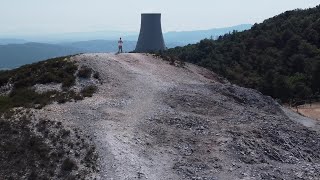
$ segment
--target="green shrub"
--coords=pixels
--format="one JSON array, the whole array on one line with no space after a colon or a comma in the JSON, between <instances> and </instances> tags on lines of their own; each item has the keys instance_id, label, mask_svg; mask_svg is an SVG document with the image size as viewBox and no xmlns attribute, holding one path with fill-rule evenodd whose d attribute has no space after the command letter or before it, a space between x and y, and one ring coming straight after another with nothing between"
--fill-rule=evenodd
<instances>
[{"instance_id":1,"label":"green shrub","mask_svg":"<svg viewBox=\"0 0 320 180\"><path fill-rule=\"evenodd\" d=\"M59 78L60 80L59 76L58 78L56 74L53 74L53 72L47 72L40 77L39 78L38 80L39 84L46 84L55 82L59 82Z\"/></svg>"},{"instance_id":2,"label":"green shrub","mask_svg":"<svg viewBox=\"0 0 320 180\"><path fill-rule=\"evenodd\" d=\"M21 177L26 177L22 179L36 180L53 179L69 179L71 171L75 171L74 174L78 174L76 179L83 179L92 172L96 172L97 159L93 156L82 164L88 168L88 172L84 172L82 167L80 171L75 158L80 159L81 155L86 157L89 153L95 155L95 149L90 149L91 145L86 137L80 136L87 139L83 142L75 140L81 146L89 146L80 150L73 145L73 141L72 132L79 130L77 129L70 130L64 128L61 124L57 126L59 123L44 119L39 120L34 127L30 125L30 119L26 116L13 120L4 119L0 117L0 157L1 161L0 166L0 179L21 179ZM71 153L70 155L70 150L78 153L78 156L75 156ZM33 132L36 127L37 133Z\"/></svg>"},{"instance_id":3,"label":"green shrub","mask_svg":"<svg viewBox=\"0 0 320 180\"><path fill-rule=\"evenodd\" d=\"M0 72L0 86L7 83L11 76L11 82L15 85L13 86L17 88L24 87L30 87L36 84L60 83L64 83L66 88L72 86L75 81L75 77L74 75L77 70L77 67L75 63L68 60L70 56L66 57L62 57L51 59L28 65L23 66L19 68L13 70Z\"/></svg>"},{"instance_id":4,"label":"green shrub","mask_svg":"<svg viewBox=\"0 0 320 180\"><path fill-rule=\"evenodd\" d=\"M83 97L92 97L92 95L97 91L97 87L95 86L90 85L92 86L88 86L81 90L81 93Z\"/></svg>"},{"instance_id":5,"label":"green shrub","mask_svg":"<svg viewBox=\"0 0 320 180\"><path fill-rule=\"evenodd\" d=\"M68 158L64 160L61 167L61 170L66 171L71 171L75 169L77 169L77 165L76 164L72 159Z\"/></svg>"},{"instance_id":6,"label":"green shrub","mask_svg":"<svg viewBox=\"0 0 320 180\"><path fill-rule=\"evenodd\" d=\"M62 82L62 88L68 89L69 88L75 84L75 78L73 77L65 77Z\"/></svg>"},{"instance_id":7,"label":"green shrub","mask_svg":"<svg viewBox=\"0 0 320 180\"><path fill-rule=\"evenodd\" d=\"M86 87L79 94L70 89L75 83L76 77L75 75L78 68L74 62L69 61L69 56L67 57L63 57L51 59L29 65L26 65L16 69L8 71L0 71L0 86L7 84L9 81L13 84L13 88L10 94L6 96L0 96L0 114L1 114L15 107L37 108L41 108L55 101L59 103L64 103L73 100L81 100L85 97L91 97L96 90L96 87L92 86ZM54 91L38 94L33 88L34 85L39 84L47 84L49 83L62 83L62 92ZM80 68L80 69L77 75L83 78L87 78L91 77L92 69L84 66ZM94 76L97 77L96 73Z\"/></svg>"},{"instance_id":8,"label":"green shrub","mask_svg":"<svg viewBox=\"0 0 320 180\"><path fill-rule=\"evenodd\" d=\"M10 98L7 96L0 96L0 112L2 112L8 109L9 107L10 109Z\"/></svg>"},{"instance_id":9,"label":"green shrub","mask_svg":"<svg viewBox=\"0 0 320 180\"><path fill-rule=\"evenodd\" d=\"M0 71L0 87L6 85L8 82L10 78L8 71Z\"/></svg>"},{"instance_id":10,"label":"green shrub","mask_svg":"<svg viewBox=\"0 0 320 180\"><path fill-rule=\"evenodd\" d=\"M79 70L77 74L78 77L81 78L85 78L87 79L91 77L92 73L92 69L86 66L82 66Z\"/></svg>"},{"instance_id":11,"label":"green shrub","mask_svg":"<svg viewBox=\"0 0 320 180\"><path fill-rule=\"evenodd\" d=\"M100 79L100 75L99 72L95 72L93 76L95 79Z\"/></svg>"}]
</instances>

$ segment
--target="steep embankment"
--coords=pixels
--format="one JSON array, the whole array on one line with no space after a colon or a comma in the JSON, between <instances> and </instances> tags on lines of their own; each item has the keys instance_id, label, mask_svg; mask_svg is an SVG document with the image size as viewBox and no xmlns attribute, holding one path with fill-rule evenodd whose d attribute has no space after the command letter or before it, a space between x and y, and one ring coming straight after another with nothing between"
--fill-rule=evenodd
<instances>
[{"instance_id":1,"label":"steep embankment","mask_svg":"<svg viewBox=\"0 0 320 180\"><path fill-rule=\"evenodd\" d=\"M72 58L78 65L87 66L100 73L101 85L98 86L98 92L92 97L80 101L49 105L40 110L35 110L36 118L45 118L54 122L62 122L69 128L80 128L84 134L92 136L99 154L100 179L249 179L320 179L320 136L318 132L318 121L308 128L288 118L278 105L270 97L266 97L254 90L239 87L226 82L210 71L190 64L180 67L173 66L168 62L150 56L139 54L84 54Z\"/></svg>"}]
</instances>

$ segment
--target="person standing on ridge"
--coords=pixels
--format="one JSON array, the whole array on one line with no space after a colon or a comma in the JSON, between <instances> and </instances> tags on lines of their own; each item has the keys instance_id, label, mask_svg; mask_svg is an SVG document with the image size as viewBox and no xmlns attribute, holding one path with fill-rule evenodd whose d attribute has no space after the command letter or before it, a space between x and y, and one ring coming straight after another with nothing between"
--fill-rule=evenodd
<instances>
[{"instance_id":1,"label":"person standing on ridge","mask_svg":"<svg viewBox=\"0 0 320 180\"><path fill-rule=\"evenodd\" d=\"M122 49L123 45L123 42L121 36L120 39L118 42L118 53L122 53L123 51L123 47Z\"/></svg>"}]
</instances>

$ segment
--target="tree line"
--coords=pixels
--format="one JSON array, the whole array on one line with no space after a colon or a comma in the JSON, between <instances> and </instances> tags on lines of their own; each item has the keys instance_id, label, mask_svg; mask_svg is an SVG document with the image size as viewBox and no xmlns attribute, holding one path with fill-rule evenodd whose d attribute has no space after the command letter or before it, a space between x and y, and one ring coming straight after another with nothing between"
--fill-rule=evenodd
<instances>
[{"instance_id":1,"label":"tree line","mask_svg":"<svg viewBox=\"0 0 320 180\"><path fill-rule=\"evenodd\" d=\"M312 99L319 96L320 88L320 6L303 10L299 9L283 13L267 20L260 24L256 24L249 30L238 32L234 31L219 37L215 40L205 39L196 44L173 48L161 53L165 55L173 57L205 67L225 77L230 81L234 83L242 86L256 89L285 103L288 102Z\"/></svg>"}]
</instances>

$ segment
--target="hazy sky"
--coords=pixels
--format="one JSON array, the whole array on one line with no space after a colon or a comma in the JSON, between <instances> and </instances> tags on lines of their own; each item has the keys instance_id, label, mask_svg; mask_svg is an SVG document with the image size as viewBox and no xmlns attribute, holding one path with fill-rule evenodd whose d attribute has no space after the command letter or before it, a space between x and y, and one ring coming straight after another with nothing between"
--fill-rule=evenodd
<instances>
[{"instance_id":1,"label":"hazy sky","mask_svg":"<svg viewBox=\"0 0 320 180\"><path fill-rule=\"evenodd\" d=\"M21 34L38 33L82 32L105 30L138 31L140 27L140 14L146 12L158 12L162 13L162 25L164 31L195 30L198 29L208 29L218 27L225 27L239 24L261 22L265 19L273 16L285 11L300 8L314 7L320 3L320 0L113 0L115 1L107 0L0 0L0 35L17 33Z\"/></svg>"}]
</instances>

